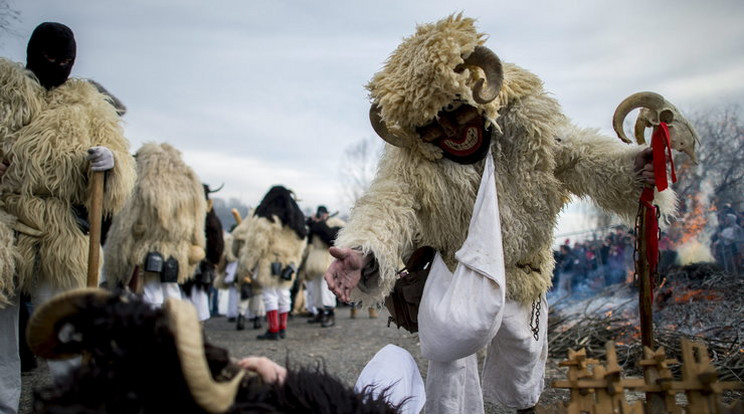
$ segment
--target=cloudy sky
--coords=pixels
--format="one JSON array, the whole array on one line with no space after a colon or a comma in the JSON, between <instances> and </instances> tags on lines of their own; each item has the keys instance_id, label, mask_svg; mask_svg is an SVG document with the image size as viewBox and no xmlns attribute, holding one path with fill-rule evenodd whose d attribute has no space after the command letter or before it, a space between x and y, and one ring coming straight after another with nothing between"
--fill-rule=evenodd
<instances>
[{"instance_id":1,"label":"cloudy sky","mask_svg":"<svg viewBox=\"0 0 744 414\"><path fill-rule=\"evenodd\" d=\"M364 86L402 39L412 34L417 24L432 22L458 11L476 19L479 30L490 35L486 44L504 60L529 69L544 79L546 89L562 103L566 114L579 125L598 128L612 136L610 119L615 107L626 95L643 90L658 91L684 111L700 110L720 102L744 102L744 0L666 0L482 1L398 0L352 1L142 0L112 1L0 0L20 13L0 39L0 56L25 62L25 45L34 27L42 21L59 21L73 28L79 46L73 76L96 79L128 105L124 128L134 151L147 141L166 141L179 148L203 181L215 186L226 183L219 196L255 205L271 185L282 184L296 191L305 209L324 203L334 210L347 208L341 195L341 162L345 149L375 135L368 122L369 101Z\"/></svg>"}]
</instances>

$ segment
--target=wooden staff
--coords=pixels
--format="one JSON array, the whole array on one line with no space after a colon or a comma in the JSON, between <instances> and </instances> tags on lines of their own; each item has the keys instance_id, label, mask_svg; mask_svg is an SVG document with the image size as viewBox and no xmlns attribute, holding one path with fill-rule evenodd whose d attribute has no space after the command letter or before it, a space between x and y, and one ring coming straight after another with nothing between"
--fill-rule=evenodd
<instances>
[{"instance_id":1,"label":"wooden staff","mask_svg":"<svg viewBox=\"0 0 744 414\"><path fill-rule=\"evenodd\" d=\"M641 335L642 345L654 350L653 325L652 294L652 284L650 268L646 254L647 250L646 229L647 225L646 220L646 206L641 206L638 219L639 223L636 236L636 241L638 258L636 264L636 272L638 276L639 288L639 308Z\"/></svg>"},{"instance_id":2,"label":"wooden staff","mask_svg":"<svg viewBox=\"0 0 744 414\"><path fill-rule=\"evenodd\" d=\"M91 178L91 200L88 219L89 221L89 253L88 262L87 287L97 287L99 275L100 249L101 238L102 216L104 181L105 171L93 171Z\"/></svg>"}]
</instances>

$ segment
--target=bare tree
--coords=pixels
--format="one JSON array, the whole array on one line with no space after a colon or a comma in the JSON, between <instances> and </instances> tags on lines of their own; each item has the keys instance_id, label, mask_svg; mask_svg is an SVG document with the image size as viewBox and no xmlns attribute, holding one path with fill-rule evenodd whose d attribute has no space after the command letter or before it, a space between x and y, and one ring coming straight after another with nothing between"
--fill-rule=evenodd
<instances>
[{"instance_id":1,"label":"bare tree","mask_svg":"<svg viewBox=\"0 0 744 414\"><path fill-rule=\"evenodd\" d=\"M380 139L371 136L356 142L345 149L341 163L341 181L342 187L341 196L344 203L351 206L366 191L375 175L377 163L381 154L383 143Z\"/></svg>"},{"instance_id":2,"label":"bare tree","mask_svg":"<svg viewBox=\"0 0 744 414\"><path fill-rule=\"evenodd\" d=\"M680 179L673 187L683 201L704 194L709 204L719 207L727 203L737 206L739 210L744 209L744 165L741 161L744 150L744 122L741 105L729 104L697 113L690 117L690 121L695 127L701 139L697 151L700 165L693 165L685 156L675 155L675 163ZM686 211L690 206L681 206Z\"/></svg>"},{"instance_id":3,"label":"bare tree","mask_svg":"<svg viewBox=\"0 0 744 414\"><path fill-rule=\"evenodd\" d=\"M12 4L11 0L0 0L0 32L4 32L13 35L17 35L17 32L12 29L13 23L20 21L20 12L15 9Z\"/></svg>"}]
</instances>

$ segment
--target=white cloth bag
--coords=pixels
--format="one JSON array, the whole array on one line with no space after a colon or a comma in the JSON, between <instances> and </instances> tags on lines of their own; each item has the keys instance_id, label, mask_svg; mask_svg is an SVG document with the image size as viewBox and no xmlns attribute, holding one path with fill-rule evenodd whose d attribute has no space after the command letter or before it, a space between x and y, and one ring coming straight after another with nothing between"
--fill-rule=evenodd
<instances>
[{"instance_id":1,"label":"white cloth bag","mask_svg":"<svg viewBox=\"0 0 744 414\"><path fill-rule=\"evenodd\" d=\"M458 262L454 274L450 272L437 251L425 285L418 315L419 333L422 356L433 361L451 361L468 356L487 346L500 327L505 301L505 267L493 161L489 150L466 240L455 256Z\"/></svg>"}]
</instances>

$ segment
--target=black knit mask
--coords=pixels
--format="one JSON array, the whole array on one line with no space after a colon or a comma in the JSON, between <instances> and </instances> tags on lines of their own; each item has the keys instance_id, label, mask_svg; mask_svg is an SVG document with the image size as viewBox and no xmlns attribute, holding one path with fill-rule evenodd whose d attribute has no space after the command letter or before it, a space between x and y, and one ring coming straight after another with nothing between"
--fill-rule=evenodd
<instances>
[{"instance_id":1,"label":"black knit mask","mask_svg":"<svg viewBox=\"0 0 744 414\"><path fill-rule=\"evenodd\" d=\"M70 28L60 23L46 22L36 27L32 34L27 47L27 63L26 68L34 73L41 85L48 90L63 84L69 78L76 56L76 44L73 33Z\"/></svg>"}]
</instances>

